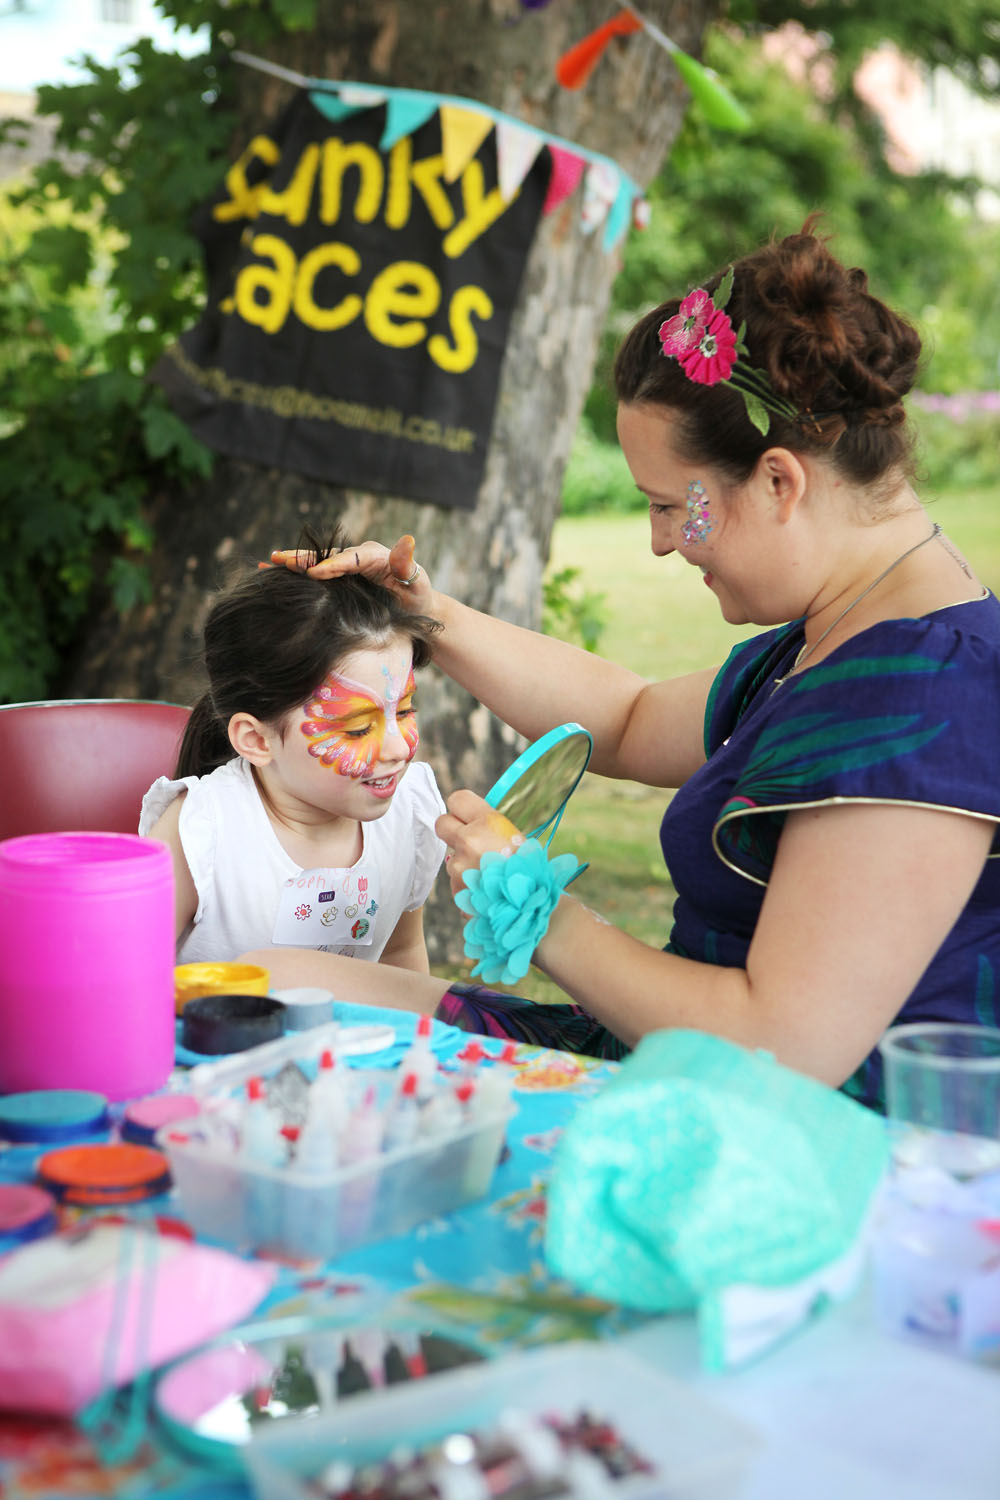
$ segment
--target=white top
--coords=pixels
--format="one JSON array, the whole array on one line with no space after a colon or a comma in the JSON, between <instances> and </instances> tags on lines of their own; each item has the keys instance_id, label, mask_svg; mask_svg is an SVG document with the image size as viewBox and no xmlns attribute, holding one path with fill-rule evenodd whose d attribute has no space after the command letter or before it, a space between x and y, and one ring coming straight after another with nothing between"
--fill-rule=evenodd
<instances>
[{"instance_id":1,"label":"white top","mask_svg":"<svg viewBox=\"0 0 1000 1500\"><path fill-rule=\"evenodd\" d=\"M305 872L283 848L268 817L247 761L239 756L206 776L156 780L143 799L138 833L145 835L184 788L188 789L179 820L179 837L199 899L193 921L178 941L176 962L231 961L246 951L283 942L377 962L404 911L420 909L431 890L446 849L434 832L434 822L446 810L429 764L411 761L384 816L361 824L364 847L351 872ZM319 888L336 885L338 876L358 886L363 872L366 889L379 892L377 902L360 902L365 941L322 943L315 916L335 911L333 904L320 908L316 903ZM313 915L307 928L290 935L289 892L297 892L294 915L311 905ZM337 899L324 891L322 900ZM357 902L357 890L347 900Z\"/></svg>"}]
</instances>

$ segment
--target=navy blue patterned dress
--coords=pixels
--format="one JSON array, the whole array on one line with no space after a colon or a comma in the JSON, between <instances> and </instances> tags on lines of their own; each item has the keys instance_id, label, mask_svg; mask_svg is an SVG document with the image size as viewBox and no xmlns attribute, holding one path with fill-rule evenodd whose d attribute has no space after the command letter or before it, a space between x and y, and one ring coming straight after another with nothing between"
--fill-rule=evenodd
<instances>
[{"instance_id":1,"label":"navy blue patterned dress","mask_svg":"<svg viewBox=\"0 0 1000 1500\"><path fill-rule=\"evenodd\" d=\"M661 846L677 892L668 951L717 966L744 967L787 811L834 802L897 802L958 810L1000 821L1000 602L991 594L981 600L949 607L921 618L884 621L848 640L820 663L778 683L791 669L805 639L802 621L759 635L735 648L714 682L705 716L706 763L675 795L662 821ZM900 1021L934 1020L1000 1025L1000 832L978 883L961 916L898 1015ZM625 1047L579 1007L544 1006L473 987L454 987L442 1004L441 1016L475 1030L605 1055L622 1055ZM851 1095L878 1109L882 1102L880 1058L874 1052L844 1087Z\"/></svg>"}]
</instances>

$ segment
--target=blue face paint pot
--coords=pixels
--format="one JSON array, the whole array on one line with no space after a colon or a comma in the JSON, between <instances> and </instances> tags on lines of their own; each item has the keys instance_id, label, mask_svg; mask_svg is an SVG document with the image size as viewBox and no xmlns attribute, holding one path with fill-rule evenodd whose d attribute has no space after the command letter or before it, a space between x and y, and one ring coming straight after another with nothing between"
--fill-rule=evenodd
<instances>
[{"instance_id":1,"label":"blue face paint pot","mask_svg":"<svg viewBox=\"0 0 1000 1500\"><path fill-rule=\"evenodd\" d=\"M60 1143L99 1135L109 1128L107 1100L101 1093L82 1090L37 1090L0 1096L0 1139L16 1143Z\"/></svg>"}]
</instances>

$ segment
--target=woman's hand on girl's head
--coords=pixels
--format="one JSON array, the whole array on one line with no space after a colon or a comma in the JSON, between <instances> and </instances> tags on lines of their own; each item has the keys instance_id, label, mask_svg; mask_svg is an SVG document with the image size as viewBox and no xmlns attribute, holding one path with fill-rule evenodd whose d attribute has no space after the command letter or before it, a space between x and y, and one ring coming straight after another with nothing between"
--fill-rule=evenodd
<instances>
[{"instance_id":1,"label":"woman's hand on girl's head","mask_svg":"<svg viewBox=\"0 0 1000 1500\"><path fill-rule=\"evenodd\" d=\"M271 563L295 571L303 571L318 579L329 579L359 573L393 592L413 612L425 612L431 604L433 592L425 570L417 564L414 557L415 541L411 535L405 534L389 549L379 542L367 541L348 547L316 563L315 554L296 549L276 550L271 553Z\"/></svg>"},{"instance_id":2,"label":"woman's hand on girl's head","mask_svg":"<svg viewBox=\"0 0 1000 1500\"><path fill-rule=\"evenodd\" d=\"M524 837L512 822L471 791L461 790L452 794L447 801L448 812L437 819L435 826L436 833L449 847L446 864L453 894L464 887L464 875L467 870L478 868L482 855L489 850L510 853L524 841Z\"/></svg>"}]
</instances>

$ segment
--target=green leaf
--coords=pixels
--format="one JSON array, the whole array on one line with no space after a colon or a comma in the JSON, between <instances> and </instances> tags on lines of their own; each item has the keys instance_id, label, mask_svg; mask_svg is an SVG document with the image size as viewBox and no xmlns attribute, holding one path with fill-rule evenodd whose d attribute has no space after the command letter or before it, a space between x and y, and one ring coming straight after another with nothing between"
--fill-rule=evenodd
<instances>
[{"instance_id":1,"label":"green leaf","mask_svg":"<svg viewBox=\"0 0 1000 1500\"><path fill-rule=\"evenodd\" d=\"M728 302L732 291L734 280L734 272L731 264L714 294L712 300L714 307L718 310L724 309Z\"/></svg>"},{"instance_id":2,"label":"green leaf","mask_svg":"<svg viewBox=\"0 0 1000 1500\"><path fill-rule=\"evenodd\" d=\"M746 407L749 420L763 435L767 435L770 425L770 420L768 412L759 397L749 392L741 391Z\"/></svg>"}]
</instances>

